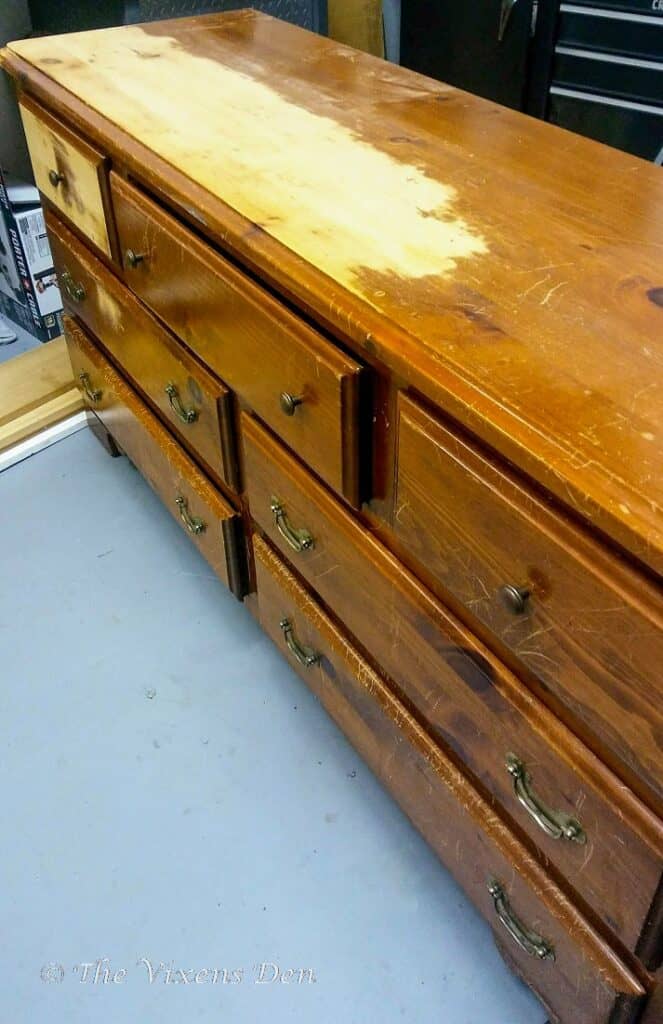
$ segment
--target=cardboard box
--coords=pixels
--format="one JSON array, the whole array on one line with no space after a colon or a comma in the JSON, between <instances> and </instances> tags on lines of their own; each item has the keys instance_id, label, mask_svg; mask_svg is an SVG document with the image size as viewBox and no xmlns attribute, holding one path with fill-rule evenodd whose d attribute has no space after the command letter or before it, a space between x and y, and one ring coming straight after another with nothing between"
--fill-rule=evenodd
<instances>
[{"instance_id":1,"label":"cardboard box","mask_svg":"<svg viewBox=\"0 0 663 1024\"><path fill-rule=\"evenodd\" d=\"M4 177L0 169L0 312L41 341L46 341L62 333L62 304L45 227L44 218L36 188Z\"/></svg>"}]
</instances>

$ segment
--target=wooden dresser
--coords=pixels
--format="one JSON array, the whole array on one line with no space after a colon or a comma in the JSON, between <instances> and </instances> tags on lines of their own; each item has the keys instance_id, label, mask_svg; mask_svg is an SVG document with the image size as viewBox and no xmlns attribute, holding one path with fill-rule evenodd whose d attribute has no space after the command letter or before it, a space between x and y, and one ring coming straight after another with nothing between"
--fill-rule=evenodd
<instances>
[{"instance_id":1,"label":"wooden dresser","mask_svg":"<svg viewBox=\"0 0 663 1024\"><path fill-rule=\"evenodd\" d=\"M68 350L94 429L112 453L127 453L226 584L255 616L373 768L486 918L506 960L562 1024L658 1022L663 935L663 595L663 443L663 175L659 168L256 13L244 12L15 42L1 56L14 80L66 304Z\"/></svg>"}]
</instances>

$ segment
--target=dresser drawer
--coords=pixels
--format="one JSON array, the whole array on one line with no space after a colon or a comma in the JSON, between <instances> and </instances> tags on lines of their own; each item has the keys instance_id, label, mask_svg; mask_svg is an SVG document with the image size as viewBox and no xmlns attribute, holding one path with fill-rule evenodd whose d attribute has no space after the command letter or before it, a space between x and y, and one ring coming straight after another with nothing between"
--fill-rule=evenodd
<instances>
[{"instance_id":1,"label":"dresser drawer","mask_svg":"<svg viewBox=\"0 0 663 1024\"><path fill-rule=\"evenodd\" d=\"M82 329L69 317L65 317L65 332L75 378L86 404L102 422L115 441L131 460L164 502L166 506L219 576L239 598L243 595L242 548L240 518L179 447L170 435L96 348Z\"/></svg>"},{"instance_id":2,"label":"dresser drawer","mask_svg":"<svg viewBox=\"0 0 663 1024\"><path fill-rule=\"evenodd\" d=\"M251 516L393 681L402 697L425 719L433 735L489 789L510 816L631 949L635 948L654 900L663 865L663 835L660 824L536 698L434 598L385 549L254 420L242 414L244 462Z\"/></svg>"},{"instance_id":3,"label":"dresser drawer","mask_svg":"<svg viewBox=\"0 0 663 1024\"><path fill-rule=\"evenodd\" d=\"M217 374L291 446L328 484L356 505L359 499L358 398L360 367L317 334L229 263L127 183L112 174L112 191L127 283L187 344Z\"/></svg>"},{"instance_id":4,"label":"dresser drawer","mask_svg":"<svg viewBox=\"0 0 663 1024\"><path fill-rule=\"evenodd\" d=\"M537 679L542 689L556 697L611 754L612 763L621 760L633 785L650 787L655 800L663 793L663 683L660 667L663 662L663 603L659 591L562 517L559 512L405 396L399 398L398 448L393 530L414 555Z\"/></svg>"},{"instance_id":5,"label":"dresser drawer","mask_svg":"<svg viewBox=\"0 0 663 1024\"><path fill-rule=\"evenodd\" d=\"M113 232L108 199L107 160L103 155L34 103L24 98L19 105L36 184L42 194L90 240L106 256L111 257Z\"/></svg>"},{"instance_id":6,"label":"dresser drawer","mask_svg":"<svg viewBox=\"0 0 663 1024\"><path fill-rule=\"evenodd\" d=\"M637 1005L645 993L634 977L625 969L542 869L498 821L491 810L352 645L260 537L253 538L258 592L258 612L261 624L415 824L488 921L516 967L555 1016L575 1024L605 1024L619 992L625 1009Z\"/></svg>"},{"instance_id":7,"label":"dresser drawer","mask_svg":"<svg viewBox=\"0 0 663 1024\"><path fill-rule=\"evenodd\" d=\"M203 367L173 338L123 285L51 214L47 214L46 221L65 308L82 320L122 369L162 414L190 452L202 461L211 475L237 490L237 458L233 435L233 412L230 392Z\"/></svg>"}]
</instances>

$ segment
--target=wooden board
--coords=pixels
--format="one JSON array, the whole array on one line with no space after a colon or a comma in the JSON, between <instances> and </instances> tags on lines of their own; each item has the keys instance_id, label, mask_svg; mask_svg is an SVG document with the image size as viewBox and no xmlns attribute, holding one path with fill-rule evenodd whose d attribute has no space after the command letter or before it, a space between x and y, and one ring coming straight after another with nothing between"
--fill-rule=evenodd
<instances>
[{"instance_id":1,"label":"wooden board","mask_svg":"<svg viewBox=\"0 0 663 1024\"><path fill-rule=\"evenodd\" d=\"M11 43L4 62L29 90L68 110L69 118L125 161L138 178L155 187L211 237L219 238L333 330L376 355L652 567L663 570L663 451L659 437L663 348L663 177L655 166L250 11Z\"/></svg>"},{"instance_id":2,"label":"wooden board","mask_svg":"<svg viewBox=\"0 0 663 1024\"><path fill-rule=\"evenodd\" d=\"M0 452L81 410L83 406L78 390L74 384L71 366L64 338L57 338L20 355L0 365Z\"/></svg>"}]
</instances>

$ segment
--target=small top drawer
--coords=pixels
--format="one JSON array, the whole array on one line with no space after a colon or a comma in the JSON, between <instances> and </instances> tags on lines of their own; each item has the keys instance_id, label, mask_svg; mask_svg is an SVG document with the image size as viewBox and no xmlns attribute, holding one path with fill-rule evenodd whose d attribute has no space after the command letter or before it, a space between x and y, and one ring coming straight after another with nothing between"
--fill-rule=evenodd
<instances>
[{"instance_id":1,"label":"small top drawer","mask_svg":"<svg viewBox=\"0 0 663 1024\"><path fill-rule=\"evenodd\" d=\"M107 162L105 157L90 145L76 136L66 127L31 101L21 99L20 111L37 187L96 247L108 257L112 257L109 209L107 201Z\"/></svg>"},{"instance_id":2,"label":"small top drawer","mask_svg":"<svg viewBox=\"0 0 663 1024\"><path fill-rule=\"evenodd\" d=\"M111 187L126 281L130 288L148 304L186 343L219 376L331 486L355 505L359 504L359 475L358 415L360 366L315 332L222 257L122 179L111 174Z\"/></svg>"},{"instance_id":3,"label":"small top drawer","mask_svg":"<svg viewBox=\"0 0 663 1024\"><path fill-rule=\"evenodd\" d=\"M393 530L424 569L489 629L530 672L543 691L555 695L600 742L602 756L614 764L617 758L628 781L640 792L645 784L658 800L663 794L663 708L660 666L663 659L663 600L657 588L599 545L548 502L408 398L400 394Z\"/></svg>"}]
</instances>

